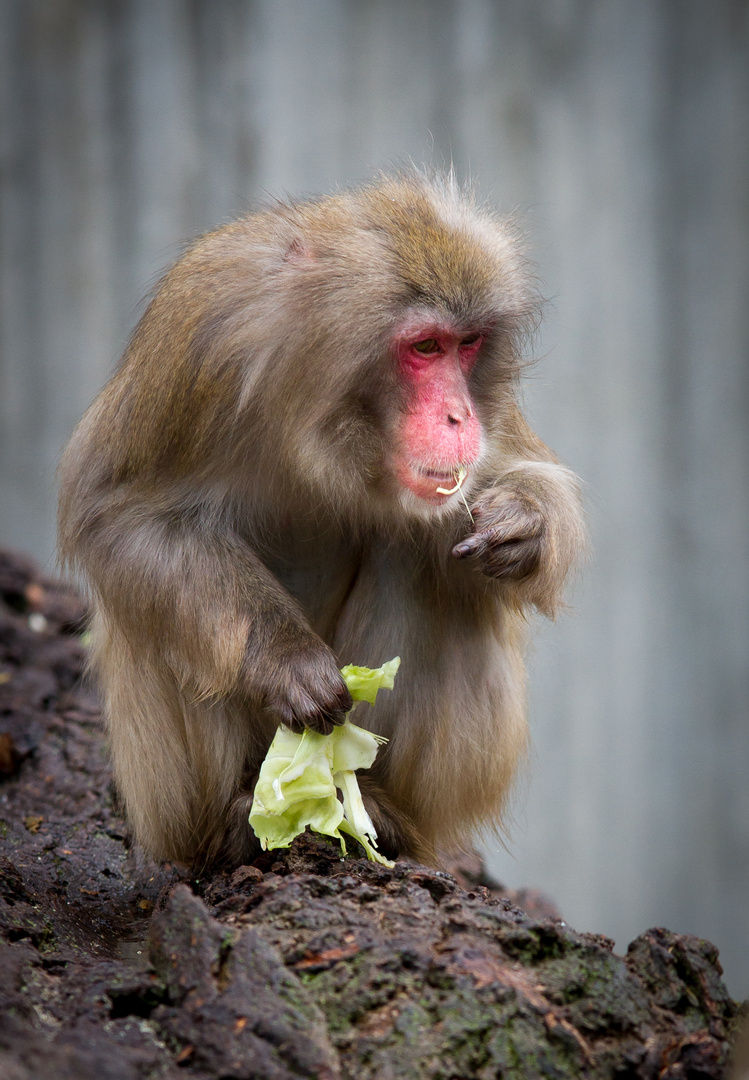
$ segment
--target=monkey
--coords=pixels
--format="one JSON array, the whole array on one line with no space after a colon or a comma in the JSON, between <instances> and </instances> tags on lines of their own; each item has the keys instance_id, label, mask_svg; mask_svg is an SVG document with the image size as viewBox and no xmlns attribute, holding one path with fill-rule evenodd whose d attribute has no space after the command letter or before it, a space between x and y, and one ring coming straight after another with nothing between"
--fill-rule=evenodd
<instances>
[{"instance_id":1,"label":"monkey","mask_svg":"<svg viewBox=\"0 0 749 1080\"><path fill-rule=\"evenodd\" d=\"M388 739L361 785L384 853L436 864L440 853L467 845L475 829L502 824L512 780L527 746L524 653L530 612L554 617L585 540L579 481L534 434L521 412L519 391L526 341L537 325L540 301L518 230L455 178L412 171L385 175L325 197L268 204L197 239L163 276L112 377L76 428L60 464L59 532L61 559L89 582L92 607L92 664L102 688L115 783L136 841L153 857L195 867L241 865L260 853L247 820L257 773L279 724L326 733L343 721L352 701L338 668L345 662L374 667L399 654L403 661L395 689L358 713L358 722Z\"/></svg>"}]
</instances>

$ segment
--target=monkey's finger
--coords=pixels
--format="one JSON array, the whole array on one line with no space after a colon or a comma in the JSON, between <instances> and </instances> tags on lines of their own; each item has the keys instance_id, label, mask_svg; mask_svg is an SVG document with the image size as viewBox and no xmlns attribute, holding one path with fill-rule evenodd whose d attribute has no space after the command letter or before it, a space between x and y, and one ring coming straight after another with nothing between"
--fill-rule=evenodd
<instances>
[{"instance_id":1,"label":"monkey's finger","mask_svg":"<svg viewBox=\"0 0 749 1080\"><path fill-rule=\"evenodd\" d=\"M541 554L541 545L538 539L506 542L489 550L484 554L481 567L483 571L498 580L520 580L530 575L537 568Z\"/></svg>"},{"instance_id":2,"label":"monkey's finger","mask_svg":"<svg viewBox=\"0 0 749 1080\"><path fill-rule=\"evenodd\" d=\"M305 728L323 734L330 734L335 726L341 725L345 720L346 712L341 710L327 711L317 709L306 713L302 716L296 717L291 729L299 731Z\"/></svg>"},{"instance_id":3,"label":"monkey's finger","mask_svg":"<svg viewBox=\"0 0 749 1080\"><path fill-rule=\"evenodd\" d=\"M483 538L483 534L474 534L453 547L452 552L453 556L460 559L468 558L477 555L485 548L486 544Z\"/></svg>"},{"instance_id":4,"label":"monkey's finger","mask_svg":"<svg viewBox=\"0 0 749 1080\"><path fill-rule=\"evenodd\" d=\"M331 717L322 712L310 701L307 707L303 709L286 707L278 710L284 724L296 733L301 734L306 729L328 735L333 729L334 723Z\"/></svg>"},{"instance_id":5,"label":"monkey's finger","mask_svg":"<svg viewBox=\"0 0 749 1080\"><path fill-rule=\"evenodd\" d=\"M333 725L340 725L344 723L347 714L353 706L353 700L346 684L341 678L340 685L335 687L332 691L327 687L324 692L315 695L318 713Z\"/></svg>"},{"instance_id":6,"label":"monkey's finger","mask_svg":"<svg viewBox=\"0 0 749 1080\"><path fill-rule=\"evenodd\" d=\"M332 732L334 725L321 715L314 716L308 715L302 719L300 718L295 718L285 723L295 734L302 734L306 729L321 734L327 735Z\"/></svg>"},{"instance_id":7,"label":"monkey's finger","mask_svg":"<svg viewBox=\"0 0 749 1080\"><path fill-rule=\"evenodd\" d=\"M353 703L348 688L336 670L338 685L332 688L319 679L311 684L298 683L289 687L284 699L275 703L275 711L279 713L284 723L297 732L307 728L328 735L333 727L342 724Z\"/></svg>"},{"instance_id":8,"label":"monkey's finger","mask_svg":"<svg viewBox=\"0 0 749 1080\"><path fill-rule=\"evenodd\" d=\"M477 531L458 543L452 550L452 554L457 558L467 558L479 555L490 548L511 539L518 539L517 535L511 535L517 530L505 524Z\"/></svg>"},{"instance_id":9,"label":"monkey's finger","mask_svg":"<svg viewBox=\"0 0 749 1080\"><path fill-rule=\"evenodd\" d=\"M514 542L527 542L539 537L542 531L542 524L533 517L521 520L513 519L498 522L484 528L480 528L453 547L452 554L457 558L465 558L481 554L487 550L495 548L502 544Z\"/></svg>"},{"instance_id":10,"label":"monkey's finger","mask_svg":"<svg viewBox=\"0 0 749 1080\"><path fill-rule=\"evenodd\" d=\"M327 734L331 732L334 726L339 726L344 723L347 714L347 710L324 710L318 709L316 712L308 714L304 719L304 725L312 730Z\"/></svg>"}]
</instances>

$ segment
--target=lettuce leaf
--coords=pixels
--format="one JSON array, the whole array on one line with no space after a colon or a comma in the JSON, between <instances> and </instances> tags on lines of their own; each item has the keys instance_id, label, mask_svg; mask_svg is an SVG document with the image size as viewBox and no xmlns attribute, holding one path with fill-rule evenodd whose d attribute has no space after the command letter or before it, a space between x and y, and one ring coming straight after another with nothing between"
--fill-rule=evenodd
<instances>
[{"instance_id":1,"label":"lettuce leaf","mask_svg":"<svg viewBox=\"0 0 749 1080\"><path fill-rule=\"evenodd\" d=\"M400 665L400 657L396 657L379 668L373 669L352 665L347 665L340 670L354 701L365 700L374 705L379 689L393 689L394 679Z\"/></svg>"},{"instance_id":2,"label":"lettuce leaf","mask_svg":"<svg viewBox=\"0 0 749 1080\"><path fill-rule=\"evenodd\" d=\"M394 865L376 850L376 830L363 802L355 770L372 767L379 747L387 739L352 724L348 718L328 736L306 730L300 736L282 725L278 729L261 768L255 789L249 821L264 850L288 847L296 836L308 827L319 833L338 839L345 855L344 833L360 842L370 860ZM355 704L363 699L374 705L379 689L391 689L401 660L397 657L375 670L349 664L341 670Z\"/></svg>"}]
</instances>

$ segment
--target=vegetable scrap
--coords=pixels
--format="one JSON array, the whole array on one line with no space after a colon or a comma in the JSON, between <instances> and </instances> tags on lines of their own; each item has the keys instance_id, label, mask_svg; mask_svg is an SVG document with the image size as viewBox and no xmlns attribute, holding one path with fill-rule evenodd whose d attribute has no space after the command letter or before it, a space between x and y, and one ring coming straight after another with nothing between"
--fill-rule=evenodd
<instances>
[{"instance_id":1,"label":"vegetable scrap","mask_svg":"<svg viewBox=\"0 0 749 1080\"><path fill-rule=\"evenodd\" d=\"M459 491L463 504L472 523L474 522L474 518L464 494L462 487L467 475L467 470L465 466L459 466L454 474L455 481L455 485L450 489L439 487L436 490L438 494L447 495L452 495Z\"/></svg>"},{"instance_id":2,"label":"vegetable scrap","mask_svg":"<svg viewBox=\"0 0 749 1080\"><path fill-rule=\"evenodd\" d=\"M455 482L455 486L450 489L439 487L436 490L438 494L451 495L460 490L467 474L467 470L464 466L460 466L456 471L454 475Z\"/></svg>"},{"instance_id":3,"label":"vegetable scrap","mask_svg":"<svg viewBox=\"0 0 749 1080\"><path fill-rule=\"evenodd\" d=\"M296 734L283 725L279 727L261 768L255 789L249 821L264 850L290 846L293 839L307 828L338 840L345 856L346 852L345 835L355 839L364 850L369 860L389 866L395 865L377 850L375 827L364 805L356 776L356 769L372 767L379 747L386 739L353 724L348 719L326 736L306 729L302 734ZM355 703L349 715L361 700L374 705L379 689L392 689L401 658L397 657L376 669L348 665L340 670Z\"/></svg>"}]
</instances>

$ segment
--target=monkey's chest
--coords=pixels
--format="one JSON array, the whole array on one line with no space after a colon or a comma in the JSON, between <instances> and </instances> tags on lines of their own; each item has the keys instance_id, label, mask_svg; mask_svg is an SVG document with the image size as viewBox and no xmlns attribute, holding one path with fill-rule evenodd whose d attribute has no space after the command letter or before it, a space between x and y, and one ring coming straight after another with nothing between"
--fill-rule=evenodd
<instances>
[{"instance_id":1,"label":"monkey's chest","mask_svg":"<svg viewBox=\"0 0 749 1080\"><path fill-rule=\"evenodd\" d=\"M339 617L355 581L361 561L360 552L339 537L324 534L305 537L286 536L262 553L263 562L287 591L297 600L315 631L327 642L332 642Z\"/></svg>"}]
</instances>

